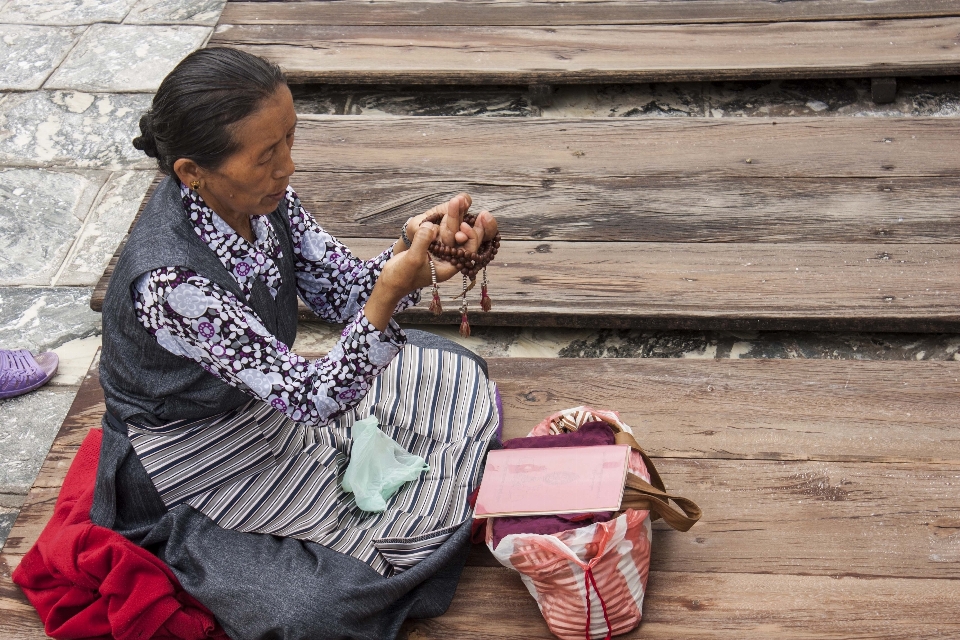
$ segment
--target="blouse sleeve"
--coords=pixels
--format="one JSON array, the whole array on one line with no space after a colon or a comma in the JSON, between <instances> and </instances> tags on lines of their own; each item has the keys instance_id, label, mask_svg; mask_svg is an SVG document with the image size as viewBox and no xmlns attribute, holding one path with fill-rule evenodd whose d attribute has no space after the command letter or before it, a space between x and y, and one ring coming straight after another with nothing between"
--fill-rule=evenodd
<instances>
[{"instance_id":1,"label":"blouse sleeve","mask_svg":"<svg viewBox=\"0 0 960 640\"><path fill-rule=\"evenodd\" d=\"M185 268L167 267L143 275L133 284L132 293L138 319L164 349L197 362L209 373L284 412L294 420L315 426L322 425L357 404L369 390L371 380L381 373L406 342L406 337L393 319L384 331L378 331L360 311L346 327L338 344L324 358L309 360L297 355L265 328L253 310L216 284Z\"/></svg>"},{"instance_id":2,"label":"blouse sleeve","mask_svg":"<svg viewBox=\"0 0 960 640\"><path fill-rule=\"evenodd\" d=\"M354 257L348 248L321 228L312 215L304 209L296 193L288 187L287 198L298 291L305 303L323 320L336 323L345 322L356 315L368 299L385 264L393 255L392 246L372 259L364 261ZM420 293L419 289L403 298L395 309L397 313L420 302Z\"/></svg>"}]
</instances>

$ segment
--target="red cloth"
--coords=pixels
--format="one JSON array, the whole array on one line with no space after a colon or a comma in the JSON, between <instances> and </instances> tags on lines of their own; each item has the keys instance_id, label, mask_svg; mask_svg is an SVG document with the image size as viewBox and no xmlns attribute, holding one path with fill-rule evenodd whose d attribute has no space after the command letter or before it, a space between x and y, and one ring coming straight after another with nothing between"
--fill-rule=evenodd
<instances>
[{"instance_id":1,"label":"red cloth","mask_svg":"<svg viewBox=\"0 0 960 640\"><path fill-rule=\"evenodd\" d=\"M86 437L66 476L52 517L35 544L24 557L12 576L39 614L47 634L59 640L96 638L124 640L197 640L227 637L210 611L183 590L175 576L161 560L112 530L92 524L89 515L93 500L102 431L94 428Z\"/></svg>"}]
</instances>

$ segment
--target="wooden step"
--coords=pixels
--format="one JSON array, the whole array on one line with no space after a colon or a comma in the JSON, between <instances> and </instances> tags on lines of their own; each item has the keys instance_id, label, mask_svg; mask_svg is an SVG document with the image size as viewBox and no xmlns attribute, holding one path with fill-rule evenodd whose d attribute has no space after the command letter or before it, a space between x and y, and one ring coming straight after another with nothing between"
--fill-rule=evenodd
<instances>
[{"instance_id":1,"label":"wooden step","mask_svg":"<svg viewBox=\"0 0 960 640\"><path fill-rule=\"evenodd\" d=\"M651 571L643 604L643 619L638 629L615 638L626 640L672 640L690 638L714 640L828 638L839 640L853 638L899 638L922 639L960 635L960 620L951 613L960 594L960 581L932 579L866 579L855 576L819 576ZM501 567L467 567L462 575L453 604L441 618L409 621L402 631L409 640L515 640L554 640L529 594L516 573ZM655 538L653 555L660 553Z\"/></svg>"},{"instance_id":2,"label":"wooden step","mask_svg":"<svg viewBox=\"0 0 960 640\"><path fill-rule=\"evenodd\" d=\"M960 362L756 361L697 361L642 359L490 359L490 371L504 398L505 437L520 437L549 412L582 403L617 408L655 458L668 487L699 501L706 515L685 535L655 525L652 568L641 629L626 637L768 638L773 637L927 637L960 633L953 606L960 592L956 576L960 503L956 490L960 461L956 416L960 410ZM0 557L0 638L44 638L37 616L8 577L49 518L66 471L88 429L99 426L103 395L94 368L83 384ZM450 611L440 618L407 623L412 638L550 638L544 622L516 573L495 565L483 547L475 547Z\"/></svg>"},{"instance_id":3,"label":"wooden step","mask_svg":"<svg viewBox=\"0 0 960 640\"><path fill-rule=\"evenodd\" d=\"M860 20L958 16L960 12L954 0L805 0L801 2L771 2L767 0L686 0L678 1L620 0L564 2L535 0L425 1L390 0L374 2L368 0L257 1L228 1L220 17L220 24L242 25L292 24L297 25L358 26L562 26L628 24L632 25Z\"/></svg>"},{"instance_id":4,"label":"wooden step","mask_svg":"<svg viewBox=\"0 0 960 640\"><path fill-rule=\"evenodd\" d=\"M294 158L299 168L291 182L320 223L360 255L369 258L389 246L403 221L464 190L474 195L474 210L491 209L500 219L504 244L490 271L494 312L471 314L474 324L539 326L819 330L956 331L960 326L956 303L960 289L960 121L936 118L739 120L509 119L422 117L390 118L302 116ZM399 316L408 322L460 322L453 305L437 320L423 305ZM93 294L92 306L99 311L112 265Z\"/></svg>"},{"instance_id":5,"label":"wooden step","mask_svg":"<svg viewBox=\"0 0 960 640\"><path fill-rule=\"evenodd\" d=\"M315 24L300 19L304 9L275 3L249 3L244 12L246 25L225 22L237 13L227 8L209 44L236 47L278 63L292 82L364 84L578 84L939 75L955 74L960 57L960 10L954 5L949 16L931 18L683 24L591 24L516 26L501 26L499 19L484 20L474 14L469 26L384 24L382 19L345 24L346 18ZM339 3L332 3L316 20L342 10ZM460 11L464 3L448 2L445 11ZM360 9L354 2L343 5L354 15ZM485 5L490 13L499 12L497 3ZM274 17L264 22L256 17L267 14ZM679 7L687 3L655 3Z\"/></svg>"}]
</instances>

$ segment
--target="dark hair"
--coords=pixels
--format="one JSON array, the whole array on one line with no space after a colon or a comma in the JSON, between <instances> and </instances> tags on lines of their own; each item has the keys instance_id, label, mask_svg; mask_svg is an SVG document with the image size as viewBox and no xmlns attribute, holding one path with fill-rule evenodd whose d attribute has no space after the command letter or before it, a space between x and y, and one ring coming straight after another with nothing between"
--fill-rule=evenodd
<instances>
[{"instance_id":1,"label":"dark hair","mask_svg":"<svg viewBox=\"0 0 960 640\"><path fill-rule=\"evenodd\" d=\"M153 100L151 109L139 120L141 135L133 140L133 147L158 160L159 170L172 176L174 163L181 158L187 158L208 169L216 169L239 147L232 134L231 126L255 112L286 80L279 67L259 57L236 49L216 47L196 51L187 56L164 78Z\"/></svg>"}]
</instances>

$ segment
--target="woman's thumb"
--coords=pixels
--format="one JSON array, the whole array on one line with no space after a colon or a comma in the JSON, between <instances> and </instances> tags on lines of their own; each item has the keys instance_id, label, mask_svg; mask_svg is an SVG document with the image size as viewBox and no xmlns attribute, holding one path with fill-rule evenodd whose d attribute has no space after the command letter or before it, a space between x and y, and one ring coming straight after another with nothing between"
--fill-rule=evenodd
<instances>
[{"instance_id":1,"label":"woman's thumb","mask_svg":"<svg viewBox=\"0 0 960 640\"><path fill-rule=\"evenodd\" d=\"M419 227L413 239L409 250L419 255L426 255L430 244L435 240L439 231L439 227L430 222L423 222Z\"/></svg>"}]
</instances>

